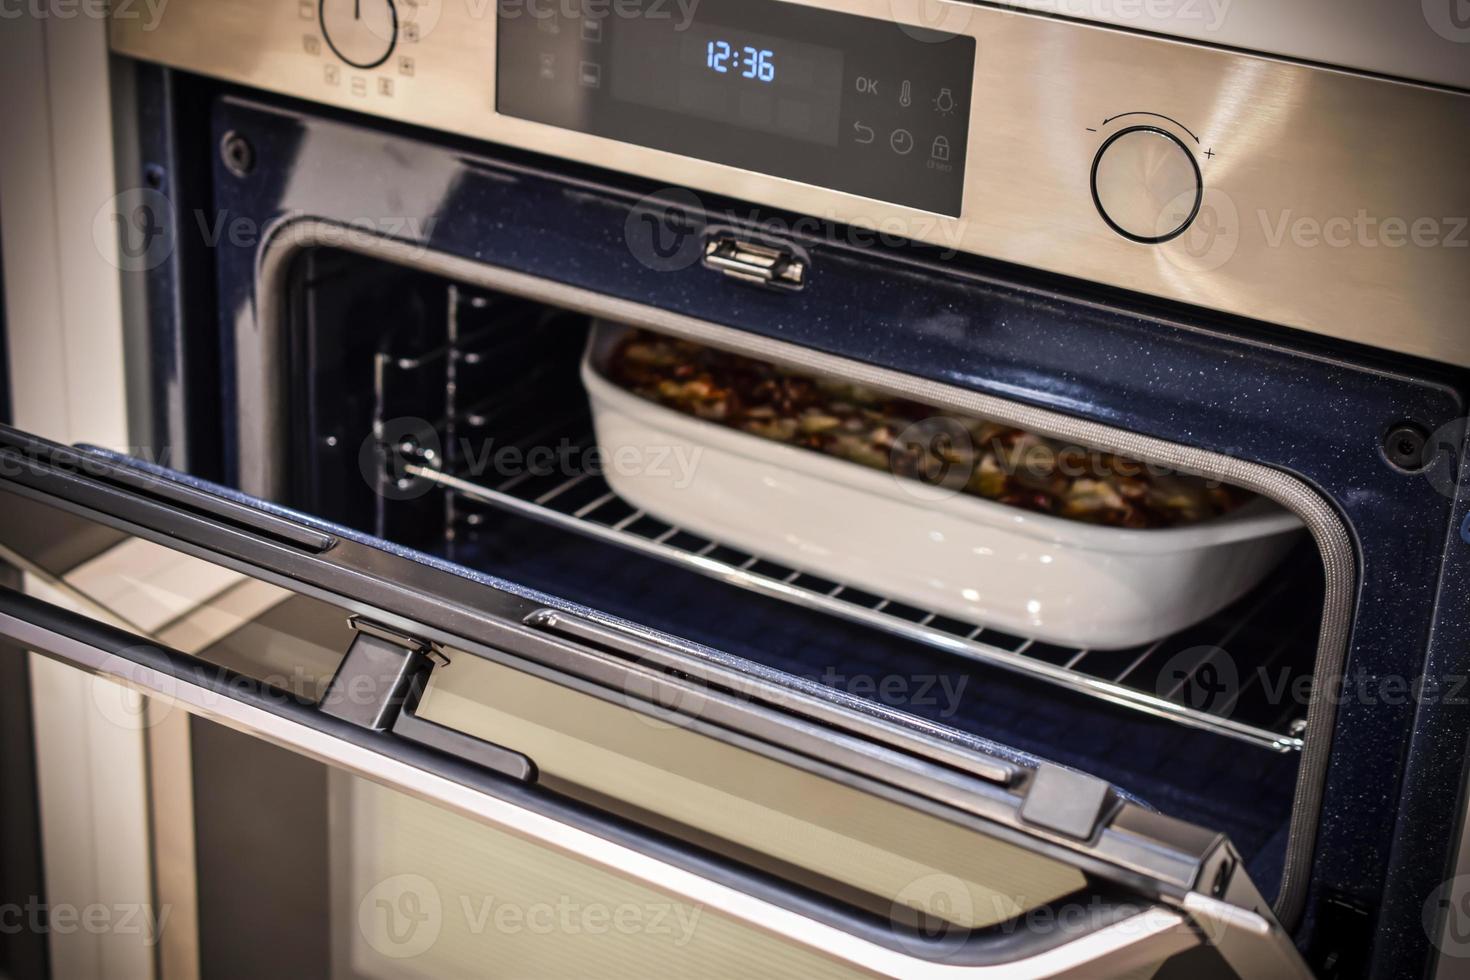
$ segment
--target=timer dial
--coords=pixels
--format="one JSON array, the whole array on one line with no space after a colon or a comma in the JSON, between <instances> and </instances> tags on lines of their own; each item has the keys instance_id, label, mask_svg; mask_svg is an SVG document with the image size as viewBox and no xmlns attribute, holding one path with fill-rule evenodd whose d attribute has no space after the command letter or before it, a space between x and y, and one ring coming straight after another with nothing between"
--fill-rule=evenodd
<instances>
[{"instance_id":1,"label":"timer dial","mask_svg":"<svg viewBox=\"0 0 1470 980\"><path fill-rule=\"evenodd\" d=\"M363 69L375 68L389 58L397 41L398 23L396 9L392 0L319 0L319 19L324 38L335 54L349 65Z\"/></svg>"},{"instance_id":2,"label":"timer dial","mask_svg":"<svg viewBox=\"0 0 1470 980\"><path fill-rule=\"evenodd\" d=\"M1125 237L1143 243L1162 243L1184 232L1199 210L1203 184L1198 165L1186 146L1175 135L1154 126L1134 126L1114 134L1100 147L1092 166L1092 195L1098 211L1109 226Z\"/></svg>"}]
</instances>

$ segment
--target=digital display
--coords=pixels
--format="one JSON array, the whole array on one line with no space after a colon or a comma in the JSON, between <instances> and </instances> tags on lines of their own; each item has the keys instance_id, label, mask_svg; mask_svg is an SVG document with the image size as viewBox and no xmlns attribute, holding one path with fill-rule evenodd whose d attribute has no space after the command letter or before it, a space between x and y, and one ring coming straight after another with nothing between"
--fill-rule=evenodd
<instances>
[{"instance_id":1,"label":"digital display","mask_svg":"<svg viewBox=\"0 0 1470 980\"><path fill-rule=\"evenodd\" d=\"M503 114L957 217L961 209L975 45L974 40L776 0L703 0L688 7L663 0L570 0L541 4L533 0L499 0L496 110Z\"/></svg>"},{"instance_id":2,"label":"digital display","mask_svg":"<svg viewBox=\"0 0 1470 980\"><path fill-rule=\"evenodd\" d=\"M843 64L842 51L719 26L689 29L679 37L652 20L617 25L611 45L611 94L614 99L833 146L838 142ZM664 45L674 49L675 57L658 56Z\"/></svg>"}]
</instances>

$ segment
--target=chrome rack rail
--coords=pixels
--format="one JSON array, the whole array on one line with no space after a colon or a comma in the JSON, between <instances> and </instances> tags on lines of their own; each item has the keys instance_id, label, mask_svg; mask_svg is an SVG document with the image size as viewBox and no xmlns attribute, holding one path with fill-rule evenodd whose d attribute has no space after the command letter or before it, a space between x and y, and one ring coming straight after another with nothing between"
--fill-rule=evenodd
<instances>
[{"instance_id":1,"label":"chrome rack rail","mask_svg":"<svg viewBox=\"0 0 1470 980\"><path fill-rule=\"evenodd\" d=\"M430 467L409 464L405 472L473 500L646 554L751 591L781 599L995 666L1034 677L1141 712L1281 752L1300 751L1304 734L1297 723L1287 733L1243 722L1122 683L1167 641L1162 640L1139 650L1106 678L1076 669L1094 650L1067 650L946 617L852 587L787 568L680 529L625 503L596 475L581 472L547 488L522 474L491 488ZM1220 646L1271 599L1269 593L1214 645ZM1177 694L1209 661L1204 656L1167 694ZM1242 693L1238 691L1220 708L1228 712ZM1035 655L1045 648L1048 660Z\"/></svg>"}]
</instances>

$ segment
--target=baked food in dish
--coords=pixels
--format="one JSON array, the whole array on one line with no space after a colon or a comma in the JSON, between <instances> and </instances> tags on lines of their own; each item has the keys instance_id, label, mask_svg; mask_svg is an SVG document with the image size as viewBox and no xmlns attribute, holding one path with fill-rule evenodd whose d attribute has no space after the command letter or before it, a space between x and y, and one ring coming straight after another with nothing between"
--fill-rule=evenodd
<instances>
[{"instance_id":1,"label":"baked food in dish","mask_svg":"<svg viewBox=\"0 0 1470 980\"><path fill-rule=\"evenodd\" d=\"M989 420L967 416L875 391L847 381L805 375L775 364L643 330L629 329L612 349L604 369L609 380L636 395L682 413L755 435L1038 513L1117 528L1142 529L1176 527L1210 520L1235 510L1256 498L1251 492L1194 475L1175 473L1112 453L1086 448Z\"/></svg>"}]
</instances>

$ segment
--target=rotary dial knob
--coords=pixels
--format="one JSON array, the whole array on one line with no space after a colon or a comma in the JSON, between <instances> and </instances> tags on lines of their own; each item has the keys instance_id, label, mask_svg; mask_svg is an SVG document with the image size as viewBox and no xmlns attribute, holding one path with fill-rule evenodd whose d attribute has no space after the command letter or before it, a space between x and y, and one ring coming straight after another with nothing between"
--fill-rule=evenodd
<instances>
[{"instance_id":1,"label":"rotary dial knob","mask_svg":"<svg viewBox=\"0 0 1470 980\"><path fill-rule=\"evenodd\" d=\"M1163 243L1182 233L1198 213L1203 191L1199 167L1184 143L1168 131L1152 126L1134 126L1114 134L1100 147L1092 166L1092 194L1098 211L1109 226L1123 236L1142 243Z\"/></svg>"},{"instance_id":2,"label":"rotary dial knob","mask_svg":"<svg viewBox=\"0 0 1470 980\"><path fill-rule=\"evenodd\" d=\"M319 17L324 39L336 55L349 65L363 69L374 68L388 59L397 41L398 25L397 12L392 0L319 0Z\"/></svg>"}]
</instances>

